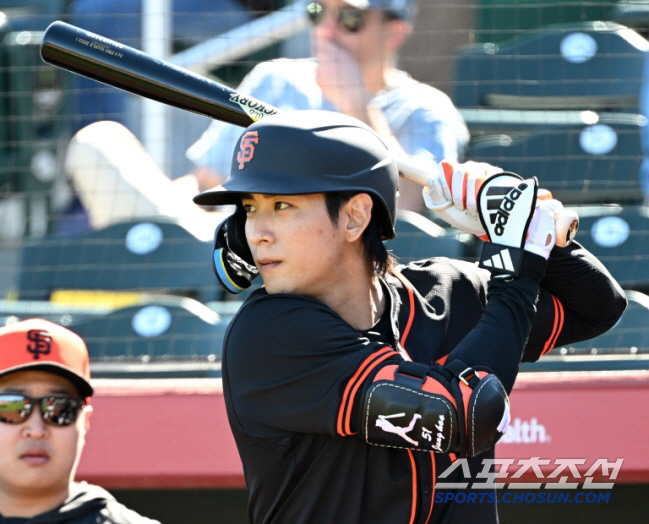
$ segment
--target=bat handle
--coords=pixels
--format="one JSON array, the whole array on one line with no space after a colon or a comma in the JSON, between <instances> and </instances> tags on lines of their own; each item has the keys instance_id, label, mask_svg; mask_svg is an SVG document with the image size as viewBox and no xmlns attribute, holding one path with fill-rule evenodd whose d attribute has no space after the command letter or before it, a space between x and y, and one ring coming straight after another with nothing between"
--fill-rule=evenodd
<instances>
[{"instance_id":1,"label":"bat handle","mask_svg":"<svg viewBox=\"0 0 649 524\"><path fill-rule=\"evenodd\" d=\"M428 177L430 174L430 170L424 168L412 162L408 162L400 159L395 159L395 161L401 176L406 179L416 183L422 186L426 186Z\"/></svg>"},{"instance_id":2,"label":"bat handle","mask_svg":"<svg viewBox=\"0 0 649 524\"><path fill-rule=\"evenodd\" d=\"M555 218L556 245L559 247L565 247L571 244L579 228L579 217L573 210L569 210L564 208Z\"/></svg>"}]
</instances>

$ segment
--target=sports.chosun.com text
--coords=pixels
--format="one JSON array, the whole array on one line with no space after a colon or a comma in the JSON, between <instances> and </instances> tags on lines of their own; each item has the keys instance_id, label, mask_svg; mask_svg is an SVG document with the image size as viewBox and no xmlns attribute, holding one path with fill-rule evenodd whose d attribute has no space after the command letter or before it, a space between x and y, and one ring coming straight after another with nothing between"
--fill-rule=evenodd
<instances>
[{"instance_id":1,"label":"sports.chosun.com text","mask_svg":"<svg viewBox=\"0 0 649 524\"><path fill-rule=\"evenodd\" d=\"M604 504L609 503L611 492L587 491L570 492L564 491L510 491L502 493L498 493L491 491L436 491L434 501L439 504L452 502L459 503L503 503L508 504L535 503L539 504L548 503Z\"/></svg>"}]
</instances>

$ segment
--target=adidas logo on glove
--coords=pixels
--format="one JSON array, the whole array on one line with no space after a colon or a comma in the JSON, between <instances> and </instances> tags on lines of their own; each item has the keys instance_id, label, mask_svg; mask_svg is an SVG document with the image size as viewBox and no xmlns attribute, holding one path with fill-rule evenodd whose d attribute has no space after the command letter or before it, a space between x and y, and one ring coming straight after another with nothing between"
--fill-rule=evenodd
<instances>
[{"instance_id":1,"label":"adidas logo on glove","mask_svg":"<svg viewBox=\"0 0 649 524\"><path fill-rule=\"evenodd\" d=\"M515 210L516 202L523 193L521 192L528 186L524 182L521 186L513 189L506 186L497 186L489 188L486 195L488 209L497 208L496 212L490 213L489 218L496 236L501 236L505 234L505 226L507 225L511 212Z\"/></svg>"},{"instance_id":2,"label":"adidas logo on glove","mask_svg":"<svg viewBox=\"0 0 649 524\"><path fill-rule=\"evenodd\" d=\"M535 209L536 203L538 183L535 177L524 181L520 176L510 173L500 173L486 180L480 189L477 197L479 218L487 234L489 241L484 244L479 266L490 270L494 275L513 276L517 275L522 260L527 231Z\"/></svg>"},{"instance_id":3,"label":"adidas logo on glove","mask_svg":"<svg viewBox=\"0 0 649 524\"><path fill-rule=\"evenodd\" d=\"M515 270L515 268L510 251L507 247L494 255L486 257L483 262L484 266L492 268L504 269L513 273Z\"/></svg>"},{"instance_id":4,"label":"adidas logo on glove","mask_svg":"<svg viewBox=\"0 0 649 524\"><path fill-rule=\"evenodd\" d=\"M522 258L523 250L511 248L504 248L500 244L486 243L483 248L480 262L480 266L485 268L496 274L517 275Z\"/></svg>"}]
</instances>

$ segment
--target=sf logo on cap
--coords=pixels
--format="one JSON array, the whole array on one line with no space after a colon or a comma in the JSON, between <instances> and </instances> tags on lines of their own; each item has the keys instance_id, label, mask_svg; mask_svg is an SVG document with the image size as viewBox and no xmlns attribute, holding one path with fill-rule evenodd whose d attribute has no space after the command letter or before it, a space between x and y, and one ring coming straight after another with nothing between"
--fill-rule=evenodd
<instances>
[{"instance_id":1,"label":"sf logo on cap","mask_svg":"<svg viewBox=\"0 0 649 524\"><path fill-rule=\"evenodd\" d=\"M27 345L27 351L33 354L33 358L36 360L40 358L40 355L45 355L50 353L51 345L51 337L47 331L39 330L29 330L27 333L27 338L32 342Z\"/></svg>"},{"instance_id":2,"label":"sf logo on cap","mask_svg":"<svg viewBox=\"0 0 649 524\"><path fill-rule=\"evenodd\" d=\"M257 144L259 139L257 131L247 131L242 137L240 144L240 150L237 155L237 160L239 163L239 169L243 168L245 163L250 161L254 155L255 144Z\"/></svg>"}]
</instances>

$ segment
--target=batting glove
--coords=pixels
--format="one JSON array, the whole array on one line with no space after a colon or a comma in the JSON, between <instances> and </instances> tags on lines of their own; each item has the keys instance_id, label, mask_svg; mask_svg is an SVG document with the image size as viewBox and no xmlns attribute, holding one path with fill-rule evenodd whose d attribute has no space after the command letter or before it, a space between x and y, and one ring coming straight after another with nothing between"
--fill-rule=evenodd
<instances>
[{"instance_id":1,"label":"batting glove","mask_svg":"<svg viewBox=\"0 0 649 524\"><path fill-rule=\"evenodd\" d=\"M500 173L485 181L480 188L478 195L478 211L480 220L486 232L488 242L484 243L479 265L491 271L492 275L503 277L518 276L525 250L538 254L539 250L546 249L547 235L549 228L546 216L554 217L553 213L545 211L539 213L528 244L528 231L537 208L538 180L534 178L523 180L520 176L510 173ZM550 221L552 231L554 231L554 220ZM552 238L552 246L556 234Z\"/></svg>"},{"instance_id":2,"label":"batting glove","mask_svg":"<svg viewBox=\"0 0 649 524\"><path fill-rule=\"evenodd\" d=\"M547 261L556 242L557 237L556 232L556 216L560 214L563 210L563 205L558 200L552 199L547 200L538 200L528 231L524 249L544 257Z\"/></svg>"},{"instance_id":3,"label":"batting glove","mask_svg":"<svg viewBox=\"0 0 649 524\"><path fill-rule=\"evenodd\" d=\"M471 217L478 218L477 201L477 194L484 181L498 173L502 173L502 169L487 163L470 161L463 163L454 163L443 161L438 164L438 169L427 178L427 185L423 190L423 196L426 206L430 209L438 212L447 209L452 205L459 211L467 211Z\"/></svg>"}]
</instances>

